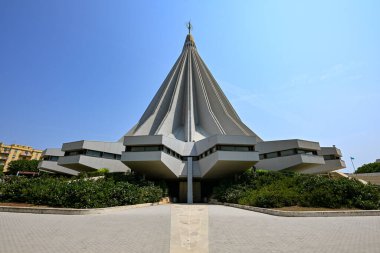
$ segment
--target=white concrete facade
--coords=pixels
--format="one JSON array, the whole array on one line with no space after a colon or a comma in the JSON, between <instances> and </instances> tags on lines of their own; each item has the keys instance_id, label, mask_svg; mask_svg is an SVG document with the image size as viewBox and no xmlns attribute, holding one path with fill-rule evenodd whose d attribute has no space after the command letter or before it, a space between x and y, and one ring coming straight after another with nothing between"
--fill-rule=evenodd
<instances>
[{"instance_id":1,"label":"white concrete facade","mask_svg":"<svg viewBox=\"0 0 380 253\"><path fill-rule=\"evenodd\" d=\"M60 157L64 156L64 152L59 149L60 148L57 148L53 149L45 149L42 154L42 160L38 163L38 168L43 171L66 175L72 175L74 176L79 174L79 172L59 165L57 164L59 157Z\"/></svg>"},{"instance_id":2,"label":"white concrete facade","mask_svg":"<svg viewBox=\"0 0 380 253\"><path fill-rule=\"evenodd\" d=\"M121 157L121 153L124 148L123 144L119 142L110 142L88 141L83 140L81 141L72 142L68 143L64 143L61 150L64 152L64 156L60 157L58 160L58 165L62 166L82 172L91 171L103 168L107 168L111 172L126 172L130 169L120 161Z\"/></svg>"},{"instance_id":3,"label":"white concrete facade","mask_svg":"<svg viewBox=\"0 0 380 253\"><path fill-rule=\"evenodd\" d=\"M188 158L192 158L192 176L196 178L216 178L246 170L254 165L259 159L259 153L253 150L256 143L256 136L237 136L215 135L197 142L184 142L170 137L158 136L126 136L124 142L127 151L123 153L121 160L130 168L143 174L147 174L156 178L172 179L179 178L186 178L188 174L187 167ZM241 147L242 151L232 150ZM252 147L250 151L249 147Z\"/></svg>"},{"instance_id":4,"label":"white concrete facade","mask_svg":"<svg viewBox=\"0 0 380 253\"><path fill-rule=\"evenodd\" d=\"M334 146L332 147L320 147L319 144L320 143L296 139L295 139L293 140L284 140L260 142L257 146L257 149L260 153L260 161L256 164L256 168L260 169L277 171L284 170L308 174L321 174L340 169L345 168L345 162L341 159L342 155L340 150Z\"/></svg>"}]
</instances>

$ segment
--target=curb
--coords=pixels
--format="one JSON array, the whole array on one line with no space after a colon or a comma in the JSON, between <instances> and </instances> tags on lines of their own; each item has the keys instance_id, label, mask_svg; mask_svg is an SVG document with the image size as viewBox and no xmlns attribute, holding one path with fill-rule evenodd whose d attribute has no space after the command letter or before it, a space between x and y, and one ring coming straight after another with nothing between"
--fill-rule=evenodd
<instances>
[{"instance_id":1,"label":"curb","mask_svg":"<svg viewBox=\"0 0 380 253\"><path fill-rule=\"evenodd\" d=\"M380 216L380 210L356 210L348 211L350 210L340 211L285 211L263 208L236 204L216 202L212 204L222 205L242 209L262 213L275 216L288 217L338 217L371 216Z\"/></svg>"},{"instance_id":2,"label":"curb","mask_svg":"<svg viewBox=\"0 0 380 253\"><path fill-rule=\"evenodd\" d=\"M120 206L104 208L83 209L67 208L46 208L24 207L18 207L0 206L0 212L26 213L39 214L45 214L68 215L85 215L98 214L102 214L115 211L121 211L138 208L154 206L166 204L167 203L161 203L157 202L155 203L148 203L132 205L124 206Z\"/></svg>"}]
</instances>

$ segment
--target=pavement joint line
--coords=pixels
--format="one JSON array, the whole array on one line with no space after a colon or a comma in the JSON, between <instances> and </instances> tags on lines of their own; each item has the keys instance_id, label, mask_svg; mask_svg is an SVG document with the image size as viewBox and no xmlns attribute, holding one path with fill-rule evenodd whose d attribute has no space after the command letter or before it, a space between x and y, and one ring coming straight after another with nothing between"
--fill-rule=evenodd
<instances>
[{"instance_id":1,"label":"pavement joint line","mask_svg":"<svg viewBox=\"0 0 380 253\"><path fill-rule=\"evenodd\" d=\"M257 212L275 216L290 217L339 217L362 216L380 216L380 210L355 210L349 211L351 210L337 211L287 211L277 210L265 208L249 206L229 203L214 202L211 204L222 205L242 209Z\"/></svg>"},{"instance_id":2,"label":"pavement joint line","mask_svg":"<svg viewBox=\"0 0 380 253\"><path fill-rule=\"evenodd\" d=\"M171 218L170 241L170 253L181 253L185 252L190 253L209 253L208 244L209 244L208 239L208 226L209 228L208 219L208 205L186 204L172 204L171 207Z\"/></svg>"}]
</instances>

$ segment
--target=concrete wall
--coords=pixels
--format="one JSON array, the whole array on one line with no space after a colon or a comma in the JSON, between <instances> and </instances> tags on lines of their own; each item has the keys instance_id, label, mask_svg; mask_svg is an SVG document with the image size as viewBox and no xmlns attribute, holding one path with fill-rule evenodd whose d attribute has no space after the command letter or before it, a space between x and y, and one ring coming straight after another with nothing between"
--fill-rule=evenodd
<instances>
[{"instance_id":1,"label":"concrete wall","mask_svg":"<svg viewBox=\"0 0 380 253\"><path fill-rule=\"evenodd\" d=\"M179 140L189 142L198 141L216 134L227 135L231 135L254 136L258 142L262 140L242 122L216 81L196 50L195 43L186 43L179 57L154 97L137 124L127 135L141 136L142 135L160 135L169 136Z\"/></svg>"},{"instance_id":2,"label":"concrete wall","mask_svg":"<svg viewBox=\"0 0 380 253\"><path fill-rule=\"evenodd\" d=\"M88 172L97 170L103 168L107 168L111 172L126 172L130 169L119 160L108 159L96 157L87 156L83 155L76 155L74 156L68 156L60 157L58 161L58 165L63 166L67 168L82 172Z\"/></svg>"},{"instance_id":3,"label":"concrete wall","mask_svg":"<svg viewBox=\"0 0 380 253\"><path fill-rule=\"evenodd\" d=\"M77 175L80 173L79 172L62 166L58 165L57 161L41 160L38 165L38 169L45 171L59 174L70 175ZM64 156L64 152L59 148L48 148L50 149L45 149L42 153L42 157L47 156L61 157Z\"/></svg>"},{"instance_id":4,"label":"concrete wall","mask_svg":"<svg viewBox=\"0 0 380 253\"><path fill-rule=\"evenodd\" d=\"M82 140L80 141L65 143L62 146L62 151L69 151L85 149L93 150L102 152L106 152L116 154L120 154L121 156L121 152L125 149L122 143L118 142L111 142L91 141Z\"/></svg>"},{"instance_id":5,"label":"concrete wall","mask_svg":"<svg viewBox=\"0 0 380 253\"><path fill-rule=\"evenodd\" d=\"M318 142L314 142L310 141L296 139L293 139L289 140L283 140L271 141L259 142L256 146L256 150L260 152L260 154L263 153L267 153L274 152L291 149L297 148L299 149L303 149L315 151L321 150L321 149Z\"/></svg>"},{"instance_id":6,"label":"concrete wall","mask_svg":"<svg viewBox=\"0 0 380 253\"><path fill-rule=\"evenodd\" d=\"M332 147L321 147L321 149L322 150L318 151L318 155L334 155L339 157L343 157L342 156L341 150L337 148L334 146Z\"/></svg>"},{"instance_id":7,"label":"concrete wall","mask_svg":"<svg viewBox=\"0 0 380 253\"><path fill-rule=\"evenodd\" d=\"M45 171L51 172L59 174L69 175L73 175L74 176L79 174L79 172L62 166L58 165L56 161L46 161L42 160L44 161L40 161L38 165L38 169Z\"/></svg>"},{"instance_id":8,"label":"concrete wall","mask_svg":"<svg viewBox=\"0 0 380 253\"><path fill-rule=\"evenodd\" d=\"M302 173L309 174L322 174L337 170L347 167L344 161L342 160L336 159L338 160L325 160L325 164L317 166L314 166L304 171L302 171Z\"/></svg>"},{"instance_id":9,"label":"concrete wall","mask_svg":"<svg viewBox=\"0 0 380 253\"><path fill-rule=\"evenodd\" d=\"M189 156L198 156L207 150L217 145L233 145L254 146L257 142L256 136L233 136L215 135L196 142L185 142L166 136L126 136L123 143L128 146L138 146L163 145L175 151L184 157ZM193 177L209 177L216 178L230 174L236 173L247 169L255 164L259 159L258 152L251 151L247 152L241 151L216 151L216 152L193 163ZM123 152L122 159L123 163L127 165L132 169L144 174L156 177L159 175L163 175L172 179L173 174L177 177L187 177L187 169L186 162L173 157L161 151L155 151L153 152Z\"/></svg>"},{"instance_id":10,"label":"concrete wall","mask_svg":"<svg viewBox=\"0 0 380 253\"><path fill-rule=\"evenodd\" d=\"M165 179L171 179L178 178L186 166L184 162L161 151L151 151L147 152L124 152L122 155L122 162L135 171L148 176L153 177Z\"/></svg>"},{"instance_id":11,"label":"concrete wall","mask_svg":"<svg viewBox=\"0 0 380 253\"><path fill-rule=\"evenodd\" d=\"M47 148L49 149L45 149L42 153L42 156L58 156L56 157L64 156L64 152L59 148Z\"/></svg>"},{"instance_id":12,"label":"concrete wall","mask_svg":"<svg viewBox=\"0 0 380 253\"><path fill-rule=\"evenodd\" d=\"M286 169L295 171L308 169L316 165L325 164L323 157L313 155L298 154L294 155L261 160L254 166L259 169L274 171L278 171Z\"/></svg>"},{"instance_id":13,"label":"concrete wall","mask_svg":"<svg viewBox=\"0 0 380 253\"><path fill-rule=\"evenodd\" d=\"M364 180L365 181L369 182L373 184L380 185L380 173L362 173L358 174L346 174L350 177L351 177Z\"/></svg>"}]
</instances>

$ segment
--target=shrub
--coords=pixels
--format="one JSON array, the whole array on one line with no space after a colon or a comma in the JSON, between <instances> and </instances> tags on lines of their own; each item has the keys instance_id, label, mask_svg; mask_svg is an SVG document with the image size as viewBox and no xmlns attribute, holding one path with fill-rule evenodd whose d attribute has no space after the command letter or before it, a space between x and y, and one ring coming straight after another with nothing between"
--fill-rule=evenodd
<instances>
[{"instance_id":1,"label":"shrub","mask_svg":"<svg viewBox=\"0 0 380 253\"><path fill-rule=\"evenodd\" d=\"M298 196L296 192L291 188L285 189L281 191L273 191L270 187L265 187L259 190L255 190L247 192L243 198L239 199L238 203L245 205L257 206L267 208L276 208L280 207L297 205L298 201Z\"/></svg>"},{"instance_id":2,"label":"shrub","mask_svg":"<svg viewBox=\"0 0 380 253\"><path fill-rule=\"evenodd\" d=\"M97 170L97 172L102 173L104 174L109 173L109 169L105 168L101 168Z\"/></svg>"},{"instance_id":3,"label":"shrub","mask_svg":"<svg viewBox=\"0 0 380 253\"><path fill-rule=\"evenodd\" d=\"M111 178L104 178L96 180L91 180L84 178L73 180L68 180L64 178L43 177L37 178L12 177L5 180L0 189L0 201L20 202L57 207L82 208L96 208L152 202L158 202L163 196L164 190L150 182L145 182L145 185L141 186L137 184L125 181L115 181Z\"/></svg>"},{"instance_id":4,"label":"shrub","mask_svg":"<svg viewBox=\"0 0 380 253\"><path fill-rule=\"evenodd\" d=\"M37 169L39 161L37 160L17 160L9 163L8 170L7 174L14 175L16 175L18 171L26 171L37 172L39 171L38 168Z\"/></svg>"},{"instance_id":5,"label":"shrub","mask_svg":"<svg viewBox=\"0 0 380 253\"><path fill-rule=\"evenodd\" d=\"M319 176L290 173L270 172L260 172L255 175L250 171L240 174L240 178L238 181L233 179L225 180L215 187L213 193L214 198L222 202L226 202L270 208L297 205L309 207L317 207L340 208L345 207L350 208L373 209L380 208L380 189L372 185L365 185L356 180L350 180L345 178L335 179Z\"/></svg>"},{"instance_id":6,"label":"shrub","mask_svg":"<svg viewBox=\"0 0 380 253\"><path fill-rule=\"evenodd\" d=\"M375 163L371 163L365 164L358 168L355 172L355 174L358 173L371 173L380 172L380 163L378 162L373 162Z\"/></svg>"},{"instance_id":7,"label":"shrub","mask_svg":"<svg viewBox=\"0 0 380 253\"><path fill-rule=\"evenodd\" d=\"M104 176L109 173L109 169L105 168L101 168L95 171L87 172L83 172L79 173L78 177L81 178L96 177L100 176Z\"/></svg>"}]
</instances>

